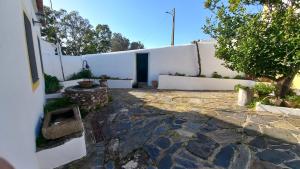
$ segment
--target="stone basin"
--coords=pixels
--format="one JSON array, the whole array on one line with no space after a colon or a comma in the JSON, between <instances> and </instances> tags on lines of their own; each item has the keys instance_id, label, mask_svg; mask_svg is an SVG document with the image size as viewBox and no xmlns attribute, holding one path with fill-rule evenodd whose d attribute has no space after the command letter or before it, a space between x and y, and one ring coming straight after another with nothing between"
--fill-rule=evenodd
<instances>
[{"instance_id":1,"label":"stone basin","mask_svg":"<svg viewBox=\"0 0 300 169\"><path fill-rule=\"evenodd\" d=\"M56 139L73 134L78 132L82 132L83 130L83 123L82 123L79 110L77 106L73 106L65 108L64 108L53 111L47 113L45 117L42 129L42 133L45 138L48 139Z\"/></svg>"}]
</instances>

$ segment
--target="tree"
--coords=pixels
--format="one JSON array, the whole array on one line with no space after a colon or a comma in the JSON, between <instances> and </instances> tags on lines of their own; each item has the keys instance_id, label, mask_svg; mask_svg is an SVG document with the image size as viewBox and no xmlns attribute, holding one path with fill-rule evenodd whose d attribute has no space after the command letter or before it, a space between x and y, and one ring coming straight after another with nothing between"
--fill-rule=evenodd
<instances>
[{"instance_id":1,"label":"tree","mask_svg":"<svg viewBox=\"0 0 300 169\"><path fill-rule=\"evenodd\" d=\"M111 50L114 51L123 51L128 50L130 42L129 39L125 38L127 37L122 37L124 36L120 33L114 33L112 38L111 45L112 43L112 47Z\"/></svg>"},{"instance_id":2,"label":"tree","mask_svg":"<svg viewBox=\"0 0 300 169\"><path fill-rule=\"evenodd\" d=\"M144 44L143 46L142 42L138 41L139 42L131 42L130 45L129 50L142 49L144 49Z\"/></svg>"},{"instance_id":3,"label":"tree","mask_svg":"<svg viewBox=\"0 0 300 169\"><path fill-rule=\"evenodd\" d=\"M98 52L107 52L111 50L111 45L112 33L108 25L104 25L98 24L96 27L95 31L96 33L97 49Z\"/></svg>"},{"instance_id":4,"label":"tree","mask_svg":"<svg viewBox=\"0 0 300 169\"><path fill-rule=\"evenodd\" d=\"M262 77L268 78L276 82L278 89L277 96L282 98L286 95L290 88L293 79L299 71L300 65L300 14L295 11L299 9L299 1L295 0L291 0L289 4L284 3L280 0L278 1L248 0L230 1L227 3L217 0L207 0L205 6L212 11L213 17L209 19L203 29L207 33L217 40L218 44L216 47L216 57L224 60L227 67L233 70L245 73L253 78ZM254 5L267 6L269 10L265 10L254 12L249 10L249 7Z\"/></svg>"}]
</instances>

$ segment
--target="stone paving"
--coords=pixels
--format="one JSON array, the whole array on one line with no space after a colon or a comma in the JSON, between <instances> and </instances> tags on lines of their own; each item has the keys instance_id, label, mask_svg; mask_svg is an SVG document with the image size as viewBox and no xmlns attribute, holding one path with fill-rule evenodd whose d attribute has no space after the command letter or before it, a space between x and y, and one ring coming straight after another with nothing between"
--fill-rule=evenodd
<instances>
[{"instance_id":1,"label":"stone paving","mask_svg":"<svg viewBox=\"0 0 300 169\"><path fill-rule=\"evenodd\" d=\"M237 94L232 92L199 92L177 91L137 90L111 90L110 94L114 100L97 112L89 114L85 121L88 156L60 168L104 168L111 169L116 168L137 169L166 169L171 168L175 169L214 168L255 169L300 168L300 117L262 112L256 112L250 109L236 106Z\"/></svg>"}]
</instances>

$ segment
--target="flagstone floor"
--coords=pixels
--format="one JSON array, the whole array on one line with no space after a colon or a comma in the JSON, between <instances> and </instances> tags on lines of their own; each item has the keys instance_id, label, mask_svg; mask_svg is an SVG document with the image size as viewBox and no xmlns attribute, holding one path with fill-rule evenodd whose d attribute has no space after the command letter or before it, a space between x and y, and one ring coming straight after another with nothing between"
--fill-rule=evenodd
<instances>
[{"instance_id":1,"label":"flagstone floor","mask_svg":"<svg viewBox=\"0 0 300 169\"><path fill-rule=\"evenodd\" d=\"M259 169L291 168L300 169L300 117L262 112L256 112L250 109L236 106L237 94L233 92L201 92L144 90L132 89L134 90L111 90L112 101L107 106L96 112L90 113L85 119L86 136L88 156L65 166L59 168L100 168L152 169L157 168L161 169L206 168Z\"/></svg>"}]
</instances>

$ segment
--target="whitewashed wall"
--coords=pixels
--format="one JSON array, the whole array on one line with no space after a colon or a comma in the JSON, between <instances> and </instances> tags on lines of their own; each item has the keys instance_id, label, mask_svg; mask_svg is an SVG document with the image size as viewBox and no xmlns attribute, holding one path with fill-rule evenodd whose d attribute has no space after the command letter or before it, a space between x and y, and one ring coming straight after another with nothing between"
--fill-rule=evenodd
<instances>
[{"instance_id":1,"label":"whitewashed wall","mask_svg":"<svg viewBox=\"0 0 300 169\"><path fill-rule=\"evenodd\" d=\"M109 76L124 78L130 78L136 80L136 53L149 53L148 70L148 84L150 85L152 80L158 80L159 74L168 74L170 73L175 74L176 72L187 75L193 76L198 74L198 69L197 50L196 45L184 45L182 46L169 47L150 49L135 50L129 51L117 52L102 54L84 55L83 59L87 60L89 64L94 75L99 76L105 74ZM202 75L209 77L211 77L212 73L216 71L223 76L235 77L238 73L230 70L222 66L223 61L214 57L215 55L215 42L199 42L199 48L201 59L201 65Z\"/></svg>"},{"instance_id":2,"label":"whitewashed wall","mask_svg":"<svg viewBox=\"0 0 300 169\"><path fill-rule=\"evenodd\" d=\"M42 40L41 43L42 52L43 60L43 64L45 73L49 75L56 76L59 80L63 81L63 77L60 60L60 56L55 54L56 45ZM82 67L82 57L80 56L70 56L62 55L62 61L64 73L66 79L72 75L74 73L76 73L80 71Z\"/></svg>"},{"instance_id":3,"label":"whitewashed wall","mask_svg":"<svg viewBox=\"0 0 300 169\"><path fill-rule=\"evenodd\" d=\"M39 30L39 24L32 26L33 38L37 65L39 78L40 78L38 87L33 89L32 85L26 41L23 12L25 12L30 20L33 18L36 20L34 7L31 0L0 0L0 19L1 23L0 30L0 76L1 80L0 87L0 112L1 116L0 121L0 156L7 160L17 169L22 169L26 168L31 169L39 169L35 152L36 147L35 142L35 130L39 121L39 120L43 113L44 93L44 83L38 46L37 37L40 35Z\"/></svg>"},{"instance_id":4,"label":"whitewashed wall","mask_svg":"<svg viewBox=\"0 0 300 169\"><path fill-rule=\"evenodd\" d=\"M81 57L77 56L63 56L63 65L66 78L67 77L81 70L82 60L87 60L92 72L95 76L106 75L113 77L125 78L129 78L136 81L136 54L141 53L148 53L148 84L150 85L152 80L158 80L159 74L172 74L179 73L191 76L194 76L198 74L198 61L196 44L189 44L191 45L186 45L171 47L148 49L126 51L107 53L85 55ZM199 42L199 51L201 59L201 74L210 77L214 71L223 76L233 77L239 74L226 68L222 65L223 61L215 57L215 42L210 41L208 42ZM59 62L59 56L51 54L46 50L44 53L45 60L50 60L44 63L45 71L48 74L57 76L62 81L61 70Z\"/></svg>"}]
</instances>

